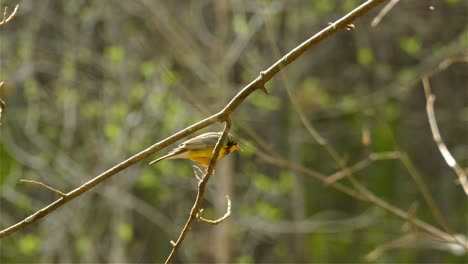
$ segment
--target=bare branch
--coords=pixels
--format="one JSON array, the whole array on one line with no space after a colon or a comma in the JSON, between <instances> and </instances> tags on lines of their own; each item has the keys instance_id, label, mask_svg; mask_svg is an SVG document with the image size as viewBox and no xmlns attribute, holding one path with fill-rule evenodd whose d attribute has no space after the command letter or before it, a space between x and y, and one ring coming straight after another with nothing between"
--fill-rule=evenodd
<instances>
[{"instance_id":1,"label":"bare branch","mask_svg":"<svg viewBox=\"0 0 468 264\"><path fill-rule=\"evenodd\" d=\"M447 232L452 233L442 213L436 203L427 186L424 181L422 176L415 167L410 159L406 153L400 153L399 159L410 175L415 183L425 202L428 206L431 212L435 219Z\"/></svg>"},{"instance_id":2,"label":"bare branch","mask_svg":"<svg viewBox=\"0 0 468 264\"><path fill-rule=\"evenodd\" d=\"M366 168L375 162L375 161L396 159L400 161L414 181L418 189L429 208L434 217L437 221L446 231L450 232L450 229L443 216L431 195L428 189L421 176L413 165L411 161L407 155L403 153L397 151L395 152L390 152L372 153L366 158L352 166L344 168L330 176L328 176L325 182L326 185L330 185L343 178L351 175Z\"/></svg>"},{"instance_id":3,"label":"bare branch","mask_svg":"<svg viewBox=\"0 0 468 264\"><path fill-rule=\"evenodd\" d=\"M8 7L6 7L4 8L3 17L2 21L0 21L0 27L4 26L7 23L15 16L18 10L19 6L19 4L18 3L12 13L8 15Z\"/></svg>"},{"instance_id":4,"label":"bare branch","mask_svg":"<svg viewBox=\"0 0 468 264\"><path fill-rule=\"evenodd\" d=\"M400 153L398 152L383 152L381 153L374 153L370 154L367 158L361 161L350 167L341 170L328 177L326 181L326 185L329 185L345 177L363 169L367 167L375 161L380 160L399 159Z\"/></svg>"},{"instance_id":5,"label":"bare branch","mask_svg":"<svg viewBox=\"0 0 468 264\"><path fill-rule=\"evenodd\" d=\"M39 182L31 180L26 180L22 179L21 178L20 183L27 183L39 186L47 189L57 194L62 197L66 197L68 195L64 193L49 186L41 182Z\"/></svg>"},{"instance_id":6,"label":"bare branch","mask_svg":"<svg viewBox=\"0 0 468 264\"><path fill-rule=\"evenodd\" d=\"M381 245L377 247L366 255L364 259L369 262L373 262L374 261L384 253L390 249L404 247L412 243L416 240L416 234L412 233L410 233L402 236L396 239Z\"/></svg>"},{"instance_id":7,"label":"bare branch","mask_svg":"<svg viewBox=\"0 0 468 264\"><path fill-rule=\"evenodd\" d=\"M367 202L381 208L390 213L406 221L411 221L414 226L439 239L442 241L449 243L454 243L462 246L463 248L468 249L468 245L460 241L451 234L445 232L417 218L413 218L412 215L376 196L362 184L355 180L353 180L353 186L359 191L356 191L338 182L331 183L330 186L356 199ZM323 175L319 173L299 165L291 163L283 159L277 158L272 158L267 155L257 152L264 161L281 168L294 170L315 178L327 184L327 176Z\"/></svg>"},{"instance_id":8,"label":"bare branch","mask_svg":"<svg viewBox=\"0 0 468 264\"><path fill-rule=\"evenodd\" d=\"M262 72L259 76L245 87L219 112L184 129L153 145L109 169L68 193L67 196L53 202L22 221L1 231L0 232L0 238L7 236L33 223L49 214L69 201L74 199L84 193L121 171L146 158L152 154L191 134L216 122L225 121L230 115L249 95L258 89L262 89L269 80L284 68L298 58L305 52L334 33L345 27L356 19L387 0L369 0L364 3L331 25L328 26L296 47L266 70Z\"/></svg>"},{"instance_id":9,"label":"bare branch","mask_svg":"<svg viewBox=\"0 0 468 264\"><path fill-rule=\"evenodd\" d=\"M394 7L399 0L390 0L390 1L379 13L372 21L371 24L372 27L376 27L380 22L385 15Z\"/></svg>"},{"instance_id":10,"label":"bare branch","mask_svg":"<svg viewBox=\"0 0 468 264\"><path fill-rule=\"evenodd\" d=\"M0 97L0 126L1 124L1 120L2 114L5 110L6 106L6 104ZM4 83L2 80L0 83L0 90L1 88L4 84Z\"/></svg>"},{"instance_id":11,"label":"bare branch","mask_svg":"<svg viewBox=\"0 0 468 264\"><path fill-rule=\"evenodd\" d=\"M201 215L203 211L203 209L200 209L199 213L197 215L197 219L203 222L213 225L217 225L222 222L230 216L231 212L231 201L228 195L226 195L227 203L227 208L226 212L222 217L215 220L210 220L202 217Z\"/></svg>"},{"instance_id":12,"label":"bare branch","mask_svg":"<svg viewBox=\"0 0 468 264\"><path fill-rule=\"evenodd\" d=\"M254 153L264 162L277 166L281 168L294 170L307 175L313 177L318 180L327 185L327 176L319 172L309 169L303 167L299 165L293 164L277 156L271 156L264 153L258 150ZM331 187L352 197L358 200L365 201L366 199L361 194L349 187L338 182L330 184Z\"/></svg>"},{"instance_id":13,"label":"bare branch","mask_svg":"<svg viewBox=\"0 0 468 264\"><path fill-rule=\"evenodd\" d=\"M450 168L452 168L458 177L466 195L468 195L468 183L467 176L463 169L459 165L449 151L440 134L435 116L434 109L433 105L435 100L435 96L431 92L430 85L429 81L427 77L423 77L422 80L424 90L427 103L426 104L426 109L428 117L429 123L434 140L438 147L441 154Z\"/></svg>"},{"instance_id":14,"label":"bare branch","mask_svg":"<svg viewBox=\"0 0 468 264\"><path fill-rule=\"evenodd\" d=\"M419 210L419 205L417 202L413 202L410 206L407 212L409 216L409 220L403 224L402 229L402 231L406 232L412 229L413 226L414 228L413 221L414 223L413 219L416 218L417 218L416 215L418 208Z\"/></svg>"}]
</instances>

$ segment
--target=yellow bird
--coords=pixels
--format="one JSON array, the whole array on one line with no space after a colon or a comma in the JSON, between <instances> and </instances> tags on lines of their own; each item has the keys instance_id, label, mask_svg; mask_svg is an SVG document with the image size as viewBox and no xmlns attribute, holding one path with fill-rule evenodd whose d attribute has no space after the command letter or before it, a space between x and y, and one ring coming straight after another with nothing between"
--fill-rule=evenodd
<instances>
[{"instance_id":1,"label":"yellow bird","mask_svg":"<svg viewBox=\"0 0 468 264\"><path fill-rule=\"evenodd\" d=\"M208 167L212 157L213 151L217 142L222 134L222 132L208 132L188 140L182 143L176 148L171 151L166 155L150 162L149 165L151 165L157 162L162 160L177 159L189 159L205 167ZM236 139L229 133L228 136L223 145L219 153L218 160L219 160L236 150L241 150Z\"/></svg>"}]
</instances>

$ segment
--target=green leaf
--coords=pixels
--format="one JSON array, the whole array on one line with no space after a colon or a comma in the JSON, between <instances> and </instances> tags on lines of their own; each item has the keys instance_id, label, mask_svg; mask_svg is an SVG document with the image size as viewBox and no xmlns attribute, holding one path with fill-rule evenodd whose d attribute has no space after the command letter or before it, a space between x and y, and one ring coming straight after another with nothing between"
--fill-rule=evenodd
<instances>
[{"instance_id":1,"label":"green leaf","mask_svg":"<svg viewBox=\"0 0 468 264\"><path fill-rule=\"evenodd\" d=\"M124 59L125 52L123 48L124 47L113 45L115 46L110 46L106 48L104 54L105 54L105 58L108 60L112 63L122 63Z\"/></svg>"},{"instance_id":2,"label":"green leaf","mask_svg":"<svg viewBox=\"0 0 468 264\"><path fill-rule=\"evenodd\" d=\"M90 249L91 245L91 242L89 238L85 236L80 236L77 241L75 245L76 250L80 256L82 256L86 254Z\"/></svg>"},{"instance_id":3,"label":"green leaf","mask_svg":"<svg viewBox=\"0 0 468 264\"><path fill-rule=\"evenodd\" d=\"M249 27L245 17L241 15L235 14L233 20L233 30L239 35L247 35L249 31Z\"/></svg>"},{"instance_id":4,"label":"green leaf","mask_svg":"<svg viewBox=\"0 0 468 264\"><path fill-rule=\"evenodd\" d=\"M95 101L91 101L86 103L85 103L81 109L80 110L81 114L86 118L93 118L97 116L102 114L103 110L103 104L100 102Z\"/></svg>"},{"instance_id":5,"label":"green leaf","mask_svg":"<svg viewBox=\"0 0 468 264\"><path fill-rule=\"evenodd\" d=\"M120 132L120 127L113 123L106 123L104 127L104 133L107 139L111 141L116 139L118 136Z\"/></svg>"},{"instance_id":6,"label":"green leaf","mask_svg":"<svg viewBox=\"0 0 468 264\"><path fill-rule=\"evenodd\" d=\"M400 47L408 54L414 56L419 54L421 50L422 45L420 40L418 38L414 37L405 37L400 40Z\"/></svg>"},{"instance_id":7,"label":"green leaf","mask_svg":"<svg viewBox=\"0 0 468 264\"><path fill-rule=\"evenodd\" d=\"M348 96L343 96L339 102L338 105L341 110L345 112L351 112L355 110L359 105L359 103L356 97L357 96L350 95L346 95Z\"/></svg>"},{"instance_id":8,"label":"green leaf","mask_svg":"<svg viewBox=\"0 0 468 264\"><path fill-rule=\"evenodd\" d=\"M169 70L168 70L164 72L161 77L162 80L165 85L170 86L175 84L180 80L180 76L177 72Z\"/></svg>"},{"instance_id":9,"label":"green leaf","mask_svg":"<svg viewBox=\"0 0 468 264\"><path fill-rule=\"evenodd\" d=\"M397 76L399 81L402 82L407 82L415 78L415 74L411 70L407 69L403 69L398 72L398 76Z\"/></svg>"},{"instance_id":10,"label":"green leaf","mask_svg":"<svg viewBox=\"0 0 468 264\"><path fill-rule=\"evenodd\" d=\"M154 62L152 61L147 61L143 63L142 64L140 67L140 71L141 75L145 78L148 78L152 76L156 71L156 66Z\"/></svg>"},{"instance_id":11,"label":"green leaf","mask_svg":"<svg viewBox=\"0 0 468 264\"><path fill-rule=\"evenodd\" d=\"M24 91L25 95L28 100L35 99L37 99L39 94L39 90L37 82L34 80L30 80L25 83Z\"/></svg>"},{"instance_id":12,"label":"green leaf","mask_svg":"<svg viewBox=\"0 0 468 264\"><path fill-rule=\"evenodd\" d=\"M26 255L33 255L39 251L39 238L36 236L31 234L27 234L19 239L19 248L22 253Z\"/></svg>"},{"instance_id":13,"label":"green leaf","mask_svg":"<svg viewBox=\"0 0 468 264\"><path fill-rule=\"evenodd\" d=\"M245 255L246 256L241 256L237 258L234 262L236 264L251 264L255 263L254 260L253 256L249 256Z\"/></svg>"},{"instance_id":14,"label":"green leaf","mask_svg":"<svg viewBox=\"0 0 468 264\"><path fill-rule=\"evenodd\" d=\"M292 191L294 186L294 175L289 172L282 172L280 175L279 179L279 183L280 189L282 193L288 193Z\"/></svg>"},{"instance_id":15,"label":"green leaf","mask_svg":"<svg viewBox=\"0 0 468 264\"><path fill-rule=\"evenodd\" d=\"M128 109L127 104L126 104L122 102L113 103L109 111L110 115L113 120L121 120L126 116L127 116L129 110Z\"/></svg>"},{"instance_id":16,"label":"green leaf","mask_svg":"<svg viewBox=\"0 0 468 264\"><path fill-rule=\"evenodd\" d=\"M138 187L143 188L148 188L150 189L155 187L156 185L157 187L156 177L154 173L152 171L148 170L144 170L142 174L138 177L137 184Z\"/></svg>"},{"instance_id":17,"label":"green leaf","mask_svg":"<svg viewBox=\"0 0 468 264\"><path fill-rule=\"evenodd\" d=\"M298 89L296 97L298 102L303 108L308 109L315 107L325 107L329 105L331 101L330 96L327 90L321 87L320 83L318 79L309 77L303 82L302 86Z\"/></svg>"},{"instance_id":18,"label":"green leaf","mask_svg":"<svg viewBox=\"0 0 468 264\"><path fill-rule=\"evenodd\" d=\"M270 96L266 96L262 93L254 93L250 96L251 98L250 102L255 106L260 109L268 111L274 111L279 109L281 105L281 102L279 98L271 95Z\"/></svg>"},{"instance_id":19,"label":"green leaf","mask_svg":"<svg viewBox=\"0 0 468 264\"><path fill-rule=\"evenodd\" d=\"M385 116L386 120L391 121L393 121L397 119L400 115L400 109L398 105L393 103L390 103L386 105L385 110Z\"/></svg>"},{"instance_id":20,"label":"green leaf","mask_svg":"<svg viewBox=\"0 0 468 264\"><path fill-rule=\"evenodd\" d=\"M333 1L327 0L314 0L313 2L314 10L315 10L319 13L325 13L330 11L334 9L334 5Z\"/></svg>"},{"instance_id":21,"label":"green leaf","mask_svg":"<svg viewBox=\"0 0 468 264\"><path fill-rule=\"evenodd\" d=\"M133 231L132 226L126 223L120 223L118 227L118 235L121 240L126 241L130 241L133 237Z\"/></svg>"},{"instance_id":22,"label":"green leaf","mask_svg":"<svg viewBox=\"0 0 468 264\"><path fill-rule=\"evenodd\" d=\"M255 211L263 218L269 220L277 220L281 218L282 214L279 208L274 207L270 204L263 201L257 201L255 207Z\"/></svg>"},{"instance_id":23,"label":"green leaf","mask_svg":"<svg viewBox=\"0 0 468 264\"><path fill-rule=\"evenodd\" d=\"M357 0L346 0L342 5L342 9L344 12L348 12L354 9L361 4L361 2Z\"/></svg>"},{"instance_id":24,"label":"green leaf","mask_svg":"<svg viewBox=\"0 0 468 264\"><path fill-rule=\"evenodd\" d=\"M358 63L362 65L367 66L371 65L374 61L374 58L372 50L368 48L363 48L358 50Z\"/></svg>"},{"instance_id":25,"label":"green leaf","mask_svg":"<svg viewBox=\"0 0 468 264\"><path fill-rule=\"evenodd\" d=\"M145 95L145 90L146 92L145 86L141 83L136 83L132 88L130 93L130 97L132 102L140 102L143 98Z\"/></svg>"},{"instance_id":26,"label":"green leaf","mask_svg":"<svg viewBox=\"0 0 468 264\"><path fill-rule=\"evenodd\" d=\"M268 177L262 174L258 174L254 176L252 180L255 187L260 191L264 193L269 193L271 190L273 186L272 180Z\"/></svg>"}]
</instances>

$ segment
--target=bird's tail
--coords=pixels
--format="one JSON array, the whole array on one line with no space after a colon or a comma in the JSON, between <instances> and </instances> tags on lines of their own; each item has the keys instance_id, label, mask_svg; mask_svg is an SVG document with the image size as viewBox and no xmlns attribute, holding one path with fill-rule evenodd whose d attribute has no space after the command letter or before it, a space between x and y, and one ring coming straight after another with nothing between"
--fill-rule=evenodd
<instances>
[{"instance_id":1,"label":"bird's tail","mask_svg":"<svg viewBox=\"0 0 468 264\"><path fill-rule=\"evenodd\" d=\"M168 155L164 156L160 158L154 160L149 163L149 165L151 165L160 161L168 157L166 156Z\"/></svg>"},{"instance_id":2,"label":"bird's tail","mask_svg":"<svg viewBox=\"0 0 468 264\"><path fill-rule=\"evenodd\" d=\"M165 159L172 159L185 158L187 157L187 153L184 151L173 151L168 154L150 162L149 165L151 165Z\"/></svg>"}]
</instances>

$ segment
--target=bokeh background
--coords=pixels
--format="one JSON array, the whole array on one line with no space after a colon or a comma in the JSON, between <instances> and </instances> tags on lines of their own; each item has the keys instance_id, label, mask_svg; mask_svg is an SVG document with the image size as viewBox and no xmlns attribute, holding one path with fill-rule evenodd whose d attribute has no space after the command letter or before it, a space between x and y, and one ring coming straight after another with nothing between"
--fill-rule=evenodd
<instances>
[{"instance_id":1,"label":"bokeh background","mask_svg":"<svg viewBox=\"0 0 468 264\"><path fill-rule=\"evenodd\" d=\"M245 100L233 116L233 133L239 137L244 150L221 161L208 185L203 214L211 218L222 216L226 209L225 194L232 200L232 216L216 227L196 222L176 257L176 263L343 263L368 261L378 263L467 263L467 252L422 235L406 243L400 243L369 256L376 248L406 236L424 233L381 208L353 198L306 174L265 162L265 157L274 157L318 172L326 176L341 170L340 163L331 156L325 147L333 147L345 167L365 160L370 153L391 152L408 158L374 161L353 176L376 196L434 226L455 234L467 235L467 199L454 173L443 160L432 138L425 109L426 103L420 77L431 72L430 85L436 97L435 110L442 136L453 155L464 169L468 165L467 28L468 2L460 0L399 1L375 28L369 25L383 6L356 20L354 31L340 31L308 52L268 83L269 97L258 91ZM242 88L292 48L362 3L358 0L263 0L253 1L231 0L178 1L136 0L40 0L1 1L2 7L20 5L18 16L0 30L0 79L6 82L0 93L7 106L0 129L0 229L6 228L57 199L56 195L40 187L19 183L20 178L40 181L63 191L70 191L114 165L185 127L218 111ZM197 184L189 161L166 161L150 167L147 159L122 172L33 225L0 241L0 263L159 263L166 259L186 220L196 195ZM425 186L444 220L437 219L419 191ZM214 125L203 131L220 131L223 125ZM347 178L339 180L345 187L354 188ZM318 144L314 131L329 144ZM421 179L424 184L416 184L415 178ZM169 148L153 156L163 155Z\"/></svg>"}]
</instances>

